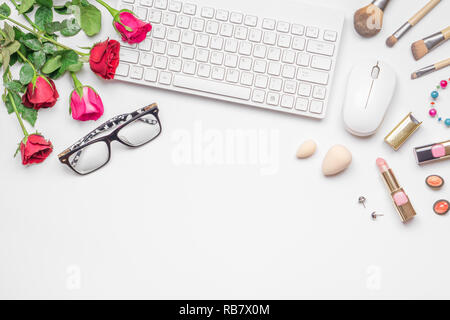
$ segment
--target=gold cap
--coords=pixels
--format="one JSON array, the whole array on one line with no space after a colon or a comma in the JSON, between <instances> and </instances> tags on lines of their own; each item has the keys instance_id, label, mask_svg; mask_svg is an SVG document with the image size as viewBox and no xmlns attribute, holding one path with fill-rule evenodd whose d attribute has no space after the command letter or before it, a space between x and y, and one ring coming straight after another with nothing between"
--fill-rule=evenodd
<instances>
[{"instance_id":1,"label":"gold cap","mask_svg":"<svg viewBox=\"0 0 450 320\"><path fill-rule=\"evenodd\" d=\"M396 152L414 132L419 128L422 123L417 120L410 112L385 138L385 142L389 144Z\"/></svg>"}]
</instances>

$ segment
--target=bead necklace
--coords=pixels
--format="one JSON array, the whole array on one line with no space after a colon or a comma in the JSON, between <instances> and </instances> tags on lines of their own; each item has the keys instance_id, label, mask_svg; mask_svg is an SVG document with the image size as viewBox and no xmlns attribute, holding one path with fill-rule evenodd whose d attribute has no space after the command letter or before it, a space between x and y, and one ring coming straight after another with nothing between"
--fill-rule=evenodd
<instances>
[{"instance_id":1,"label":"bead necklace","mask_svg":"<svg viewBox=\"0 0 450 320\"><path fill-rule=\"evenodd\" d=\"M436 101L440 95L439 91L446 89L448 85L448 81L446 80L442 80L438 86L437 85L436 89L431 92L431 97L433 101L430 103L430 107L429 114L431 117L436 118L440 122L444 122L444 124L448 127L450 127L450 118L446 118L445 120L439 115L438 114L436 107Z\"/></svg>"}]
</instances>

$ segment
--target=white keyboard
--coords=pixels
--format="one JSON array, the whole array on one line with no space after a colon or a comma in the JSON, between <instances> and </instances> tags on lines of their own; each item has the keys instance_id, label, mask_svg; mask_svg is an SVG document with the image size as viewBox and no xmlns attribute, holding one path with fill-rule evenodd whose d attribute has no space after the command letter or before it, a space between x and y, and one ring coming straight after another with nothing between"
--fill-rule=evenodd
<instances>
[{"instance_id":1,"label":"white keyboard","mask_svg":"<svg viewBox=\"0 0 450 320\"><path fill-rule=\"evenodd\" d=\"M132 10L142 19L150 22L153 27L146 40L138 45L123 44L120 53L120 62L115 79L166 89L309 117L325 118L344 18L342 14L322 8L311 8L301 3L287 0L266 1L256 8L245 2L259 3L255 1L232 0L228 1L206 0L200 3L165 0L120 0L120 8ZM220 4L231 7L221 9Z\"/></svg>"}]
</instances>

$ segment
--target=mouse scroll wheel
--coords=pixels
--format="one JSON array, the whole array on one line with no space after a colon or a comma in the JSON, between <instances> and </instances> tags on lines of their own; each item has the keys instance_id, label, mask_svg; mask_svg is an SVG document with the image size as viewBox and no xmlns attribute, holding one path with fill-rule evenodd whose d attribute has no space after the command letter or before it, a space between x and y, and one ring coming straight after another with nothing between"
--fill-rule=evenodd
<instances>
[{"instance_id":1,"label":"mouse scroll wheel","mask_svg":"<svg viewBox=\"0 0 450 320\"><path fill-rule=\"evenodd\" d=\"M371 75L373 79L378 79L380 71L380 68L378 66L374 66L372 70L372 71Z\"/></svg>"}]
</instances>

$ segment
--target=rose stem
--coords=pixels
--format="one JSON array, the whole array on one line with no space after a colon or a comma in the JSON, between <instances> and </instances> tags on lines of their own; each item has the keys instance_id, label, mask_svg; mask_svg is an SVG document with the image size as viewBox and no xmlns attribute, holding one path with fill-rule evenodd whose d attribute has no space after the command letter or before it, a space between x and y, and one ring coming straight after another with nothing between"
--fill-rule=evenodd
<instances>
[{"instance_id":1,"label":"rose stem","mask_svg":"<svg viewBox=\"0 0 450 320\"><path fill-rule=\"evenodd\" d=\"M24 13L22 14L29 24L33 26L36 29L40 31L43 31ZM10 0L10 2L12 2L16 9L17 10L19 10L19 6L18 5L15 1L16 0Z\"/></svg>"},{"instance_id":2,"label":"rose stem","mask_svg":"<svg viewBox=\"0 0 450 320\"><path fill-rule=\"evenodd\" d=\"M113 17L117 17L116 16L119 12L119 11L113 8L109 5L103 1L101 0L95 0L99 3L105 7L110 13Z\"/></svg>"},{"instance_id":3,"label":"rose stem","mask_svg":"<svg viewBox=\"0 0 450 320\"><path fill-rule=\"evenodd\" d=\"M17 109L17 107L13 98L10 92L8 90L8 97L13 107L13 109L16 115L22 130L24 134L25 138L29 135L21 118ZM10 81L10 76L9 79ZM9 73L10 75L10 72Z\"/></svg>"},{"instance_id":4,"label":"rose stem","mask_svg":"<svg viewBox=\"0 0 450 320\"><path fill-rule=\"evenodd\" d=\"M74 72L70 72L72 79L73 79L74 87L80 98L81 99L83 95L83 89L82 91L83 85L78 79L75 73Z\"/></svg>"},{"instance_id":5,"label":"rose stem","mask_svg":"<svg viewBox=\"0 0 450 320\"><path fill-rule=\"evenodd\" d=\"M2 14L0 14L0 17L13 23L41 38L58 46L67 50L71 50L81 56L87 56L90 54L88 53L83 53L66 46L52 39L38 33L37 33L33 30L19 22L9 17Z\"/></svg>"},{"instance_id":6,"label":"rose stem","mask_svg":"<svg viewBox=\"0 0 450 320\"><path fill-rule=\"evenodd\" d=\"M37 71L32 63L19 51L17 51L18 55L26 62L31 66L34 72L34 76L38 75L37 74Z\"/></svg>"}]
</instances>

